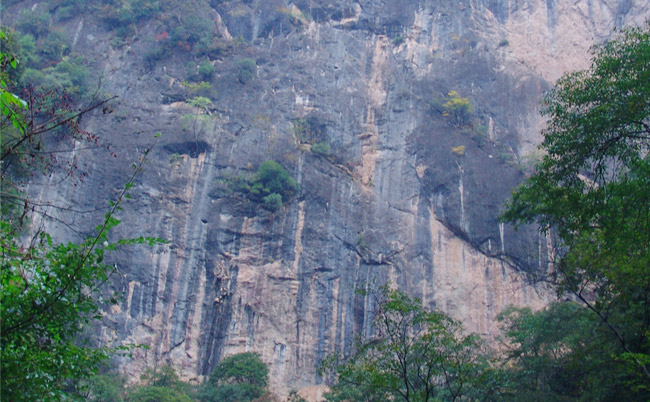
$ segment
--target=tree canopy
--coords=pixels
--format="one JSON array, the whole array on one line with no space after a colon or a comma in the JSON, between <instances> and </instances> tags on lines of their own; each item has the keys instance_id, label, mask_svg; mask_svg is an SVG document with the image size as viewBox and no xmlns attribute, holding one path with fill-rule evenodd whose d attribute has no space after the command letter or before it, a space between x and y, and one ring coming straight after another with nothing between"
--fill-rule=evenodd
<instances>
[{"instance_id":1,"label":"tree canopy","mask_svg":"<svg viewBox=\"0 0 650 402\"><path fill-rule=\"evenodd\" d=\"M528 308L510 308L503 312L499 318L502 323L507 346L502 366L501 376L497 380L499 401L555 401L576 400L581 401L644 400L643 394L629 384L630 377L625 360L619 359L622 349L609 329L592 312L575 302L558 302L534 313Z\"/></svg>"},{"instance_id":2,"label":"tree canopy","mask_svg":"<svg viewBox=\"0 0 650 402\"><path fill-rule=\"evenodd\" d=\"M410 298L402 292L383 287L374 325L375 335L368 340L359 340L353 353L346 357L331 356L324 368L333 368L337 379L326 399L330 401L382 401L391 400L414 401L452 401L470 397L477 390L476 386L485 373L487 361L479 352L480 341L475 335L463 336L461 324L442 313L424 308L419 300Z\"/></svg>"},{"instance_id":3,"label":"tree canopy","mask_svg":"<svg viewBox=\"0 0 650 402\"><path fill-rule=\"evenodd\" d=\"M618 363L625 363L625 383L641 395L649 390L650 374L650 258L650 21L642 26L624 29L614 39L596 47L590 68L563 76L544 99L544 114L549 118L541 148L546 154L533 175L515 191L503 217L514 223L537 222L544 231L555 236L554 248L556 255L550 275L561 293L567 292L582 302L610 332L616 344L601 345L615 355Z\"/></svg>"},{"instance_id":4,"label":"tree canopy","mask_svg":"<svg viewBox=\"0 0 650 402\"><path fill-rule=\"evenodd\" d=\"M230 356L225 358L219 363L210 376L203 393L201 400L208 402L214 401L227 402L246 402L260 397L265 393L268 382L268 375L269 371L266 365L260 358L258 354L251 352L247 352Z\"/></svg>"}]
</instances>

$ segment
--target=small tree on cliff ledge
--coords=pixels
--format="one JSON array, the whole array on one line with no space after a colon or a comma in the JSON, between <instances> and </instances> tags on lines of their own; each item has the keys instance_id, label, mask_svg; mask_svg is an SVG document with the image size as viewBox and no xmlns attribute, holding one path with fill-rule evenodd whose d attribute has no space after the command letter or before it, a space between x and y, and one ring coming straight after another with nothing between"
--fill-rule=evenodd
<instances>
[{"instance_id":1,"label":"small tree on cliff ledge","mask_svg":"<svg viewBox=\"0 0 650 402\"><path fill-rule=\"evenodd\" d=\"M595 314L612 335L611 345L607 346L618 363L625 363L625 384L638 392L650 392L650 91L650 20L641 27L625 29L613 40L595 48L591 68L563 76L544 100L544 114L550 119L540 148L547 153L533 176L515 191L503 218L515 223L538 222L543 230L557 234L554 278L561 292L570 292Z\"/></svg>"}]
</instances>

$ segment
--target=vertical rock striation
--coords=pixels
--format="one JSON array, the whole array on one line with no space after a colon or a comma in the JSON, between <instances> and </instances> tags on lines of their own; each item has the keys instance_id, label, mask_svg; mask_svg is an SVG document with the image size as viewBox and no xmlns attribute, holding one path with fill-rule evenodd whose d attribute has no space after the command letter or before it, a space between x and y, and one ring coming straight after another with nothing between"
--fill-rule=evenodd
<instances>
[{"instance_id":1,"label":"vertical rock striation","mask_svg":"<svg viewBox=\"0 0 650 402\"><path fill-rule=\"evenodd\" d=\"M295 1L274 0L266 2L211 2L215 34L234 44L232 53L212 62L215 68L213 108L197 126L182 123L198 112L185 102L184 57L175 56L149 69L141 59L150 43L143 39L114 50L107 39L93 31L92 16L82 16L70 29L76 32L74 46L96 56L105 73L105 89L120 96L119 110L107 124L105 115L89 117L86 127L110 141L122 160L134 160L156 131L163 133L130 204L123 213L122 234L145 233L169 239L170 244L146 251L122 252L115 257L121 274L114 285L124 296L122 303L107 313L101 336L106 340L150 345L148 350L137 350L138 359L122 361L125 371L136 374L147 366L170 360L190 379L207 375L224 355L256 350L270 367L273 388L281 392L321 382L315 371L327 352L349 350L355 336L372 334L374 298L356 293L390 281L428 306L439 308L464 322L466 329L491 338L497 334L496 315L509 304L541 307L553 295L524 274L545 272L548 259L547 240L531 227L516 232L496 218L512 187L523 179L525 166L540 138L539 98L563 72L587 66L591 44L608 38L615 26L641 22L650 15L647 1L617 0L511 0ZM282 163L300 183L300 194L273 214L223 185L227 178L247 173L269 158ZM110 196L127 169L97 154L77 156L91 174L85 184L75 189L60 187L58 195L75 191L80 203L94 206ZM468 99L473 111L466 122L452 122L443 108L451 90ZM238 60L251 57L257 63L256 77L244 85L236 79ZM332 150L329 158L312 152L297 127L307 127L312 143L327 142ZM142 27L140 35L147 38L149 25Z\"/></svg>"}]
</instances>

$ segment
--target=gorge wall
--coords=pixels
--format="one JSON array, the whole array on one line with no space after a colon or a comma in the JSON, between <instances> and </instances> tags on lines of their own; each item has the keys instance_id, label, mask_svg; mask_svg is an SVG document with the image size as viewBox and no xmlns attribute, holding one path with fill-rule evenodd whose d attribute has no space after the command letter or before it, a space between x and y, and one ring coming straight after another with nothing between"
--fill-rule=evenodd
<instances>
[{"instance_id":1,"label":"gorge wall","mask_svg":"<svg viewBox=\"0 0 650 402\"><path fill-rule=\"evenodd\" d=\"M84 118L84 127L109 143L114 154L79 149L73 156L89 177L78 186L62 185L40 192L42 198L87 209L106 202L123 184L131 162L161 134L123 212L116 236L151 235L170 240L168 245L119 251L113 258L119 269L113 286L123 294L122 302L108 310L99 335L106 341L150 345L148 350L135 350L135 360L122 359L123 370L134 375L155 364L171 361L190 379L207 375L224 355L256 350L269 365L273 389L282 392L320 383L316 368L328 352L348 350L355 336L372 333L373 296L356 293L391 281L395 286L462 321L466 329L490 338L497 335L496 315L509 304L540 307L553 298L553 293L526 275L546 272L548 257L547 240L533 228L514 229L497 221L499 210L536 155L543 121L539 113L541 96L563 72L588 66L590 45L609 38L614 27L640 23L650 16L650 7L645 0L386 0L197 1L192 12L210 17L212 34L228 45L228 53L209 59L216 71L210 82L212 106L203 111L187 102L193 96L184 81L188 56L178 53L151 64L143 58L156 39L155 22L141 22L136 37L117 48L92 15L81 14L61 25L74 40L74 49L92 59L102 75L103 92L120 96L111 114L96 113ZM228 188L228 179L254 170L264 160L274 160L284 165L300 184L299 194L273 213ZM468 122L456 123L439 108L452 90L469 100L474 110ZM51 213L77 227L92 226L93 219L54 209ZM251 80L237 78L243 59L253 59L257 67ZM330 158L310 150L311 143L326 142L331 146ZM40 7L38 2L18 2L8 13L26 6ZM50 231L65 233L65 226L52 221Z\"/></svg>"}]
</instances>

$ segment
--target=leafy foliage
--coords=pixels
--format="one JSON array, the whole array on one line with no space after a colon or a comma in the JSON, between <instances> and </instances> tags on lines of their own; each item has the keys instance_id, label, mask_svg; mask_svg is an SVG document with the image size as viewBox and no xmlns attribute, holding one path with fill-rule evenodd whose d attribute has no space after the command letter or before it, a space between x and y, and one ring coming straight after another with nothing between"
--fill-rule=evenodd
<instances>
[{"instance_id":1,"label":"leafy foliage","mask_svg":"<svg viewBox=\"0 0 650 402\"><path fill-rule=\"evenodd\" d=\"M183 82L183 84L188 90L192 94L198 96L204 97L209 99L216 97L216 90L211 86L210 82L202 81L197 83L189 82Z\"/></svg>"},{"instance_id":2,"label":"leafy foliage","mask_svg":"<svg viewBox=\"0 0 650 402\"><path fill-rule=\"evenodd\" d=\"M71 60L66 56L54 67L49 67L42 70L27 68L24 72L21 79L21 83L23 87L33 86L37 90L41 92L49 92L57 90L65 90L68 96L80 97L84 95L87 89L86 85L88 73L81 60L78 58Z\"/></svg>"},{"instance_id":3,"label":"leafy foliage","mask_svg":"<svg viewBox=\"0 0 650 402\"><path fill-rule=\"evenodd\" d=\"M255 76L256 70L257 68L256 63L253 59L246 58L239 61L237 65L238 70L237 71L237 77L240 83L246 84L252 80Z\"/></svg>"},{"instance_id":4,"label":"leafy foliage","mask_svg":"<svg viewBox=\"0 0 650 402\"><path fill-rule=\"evenodd\" d=\"M288 201L295 196L299 189L298 183L295 180L284 167L275 161L270 160L262 163L254 174L247 176L238 176L228 181L232 191L243 193L253 202L262 203L264 207L272 211L277 210L282 207L283 203Z\"/></svg>"},{"instance_id":5,"label":"leafy foliage","mask_svg":"<svg viewBox=\"0 0 650 402\"><path fill-rule=\"evenodd\" d=\"M329 142L324 141L312 145L311 147L311 151L316 154L321 155L326 157L330 156L331 152L331 147L329 143Z\"/></svg>"},{"instance_id":6,"label":"leafy foliage","mask_svg":"<svg viewBox=\"0 0 650 402\"><path fill-rule=\"evenodd\" d=\"M26 33L32 34L36 38L46 35L48 33L51 23L51 16L47 13L37 13L28 8L26 8L21 11L16 24L16 28Z\"/></svg>"},{"instance_id":7,"label":"leafy foliage","mask_svg":"<svg viewBox=\"0 0 650 402\"><path fill-rule=\"evenodd\" d=\"M459 95L457 91L453 90L448 93L446 101L442 106L443 110L443 115L449 118L453 125L459 126L469 124L471 119L473 108L468 98L464 98Z\"/></svg>"},{"instance_id":8,"label":"leafy foliage","mask_svg":"<svg viewBox=\"0 0 650 402\"><path fill-rule=\"evenodd\" d=\"M345 359L331 355L324 365L324 369L334 369L337 380L326 397L328 401L375 401L394 400L413 401L454 400L472 396L478 389L478 384L486 373L487 360L479 354L480 342L476 336L463 336L461 325L442 313L423 308L419 300L410 299L403 292L389 290L385 286L382 290L382 299L375 321L375 336L370 339L358 342L353 353Z\"/></svg>"},{"instance_id":9,"label":"leafy foliage","mask_svg":"<svg viewBox=\"0 0 650 402\"><path fill-rule=\"evenodd\" d=\"M145 20L157 15L160 11L160 5L158 1L152 0L103 0L104 4L99 13L100 17L109 25L122 26L128 26Z\"/></svg>"},{"instance_id":10,"label":"leafy foliage","mask_svg":"<svg viewBox=\"0 0 650 402\"><path fill-rule=\"evenodd\" d=\"M85 383L85 397L88 402L122 402L123 400L122 396L126 381L124 377L115 373L104 373L91 376Z\"/></svg>"},{"instance_id":11,"label":"leafy foliage","mask_svg":"<svg viewBox=\"0 0 650 402\"><path fill-rule=\"evenodd\" d=\"M160 386L147 386L143 387L138 387L128 393L125 399L126 402L191 402L192 400L189 396L169 388Z\"/></svg>"},{"instance_id":12,"label":"leafy foliage","mask_svg":"<svg viewBox=\"0 0 650 402\"><path fill-rule=\"evenodd\" d=\"M65 90L68 95L78 100L89 98L88 82L91 75L88 70L86 61L79 55L71 52L70 41L64 32L48 25L40 26L38 32L22 25L17 23L18 31L4 30L4 37L0 39L6 54L10 54L20 61L17 68L9 75L16 93L36 90L42 92L52 91L56 89Z\"/></svg>"},{"instance_id":13,"label":"leafy foliage","mask_svg":"<svg viewBox=\"0 0 650 402\"><path fill-rule=\"evenodd\" d=\"M3 260L0 275L2 290L0 294L0 317L3 323L1 334L2 358L2 397L11 400L36 400L43 396L60 392L67 379L87 377L95 366L107 356L108 350L80 347L72 342L79 331L79 325L87 323L92 315L100 313L96 301L87 293L87 289L94 290L96 284L106 280L107 270L101 263L103 256L103 248L94 248L94 252L89 253L84 249L92 245L88 242L82 245L54 245L49 237L43 236L39 244L26 250L19 245L8 223L1 221L0 248Z\"/></svg>"},{"instance_id":14,"label":"leafy foliage","mask_svg":"<svg viewBox=\"0 0 650 402\"><path fill-rule=\"evenodd\" d=\"M292 198L294 194L298 191L298 184L290 175L284 167L275 161L265 161L259 167L251 183L250 192L250 196L254 199L261 199L274 194L281 197L281 201L285 202Z\"/></svg>"},{"instance_id":15,"label":"leafy foliage","mask_svg":"<svg viewBox=\"0 0 650 402\"><path fill-rule=\"evenodd\" d=\"M610 400L647 400L648 394L629 387L630 374L625 367L625 362L615 357L622 353L621 345L605 325L591 312L574 302L555 303L543 310L534 313L526 308L512 308L502 313L499 319L504 325L509 349L504 364L504 375L499 399L516 401L523 400L546 400L550 401L569 400L595 401Z\"/></svg>"},{"instance_id":16,"label":"leafy foliage","mask_svg":"<svg viewBox=\"0 0 650 402\"><path fill-rule=\"evenodd\" d=\"M44 59L51 63L55 63L61 60L69 51L69 47L70 47L67 36L58 30L50 30L45 40L43 45L40 49L40 52Z\"/></svg>"},{"instance_id":17,"label":"leafy foliage","mask_svg":"<svg viewBox=\"0 0 650 402\"><path fill-rule=\"evenodd\" d=\"M96 234L88 238L81 244L56 244L49 235L42 233L35 242L26 247L20 244L13 228L5 221L0 221L0 250L2 257L0 268L0 318L3 324L0 332L2 379L1 395L8 400L38 400L63 396L68 382L89 377L97 368L100 362L116 351L124 348L97 348L76 343L77 336L91 320L101 318L100 303L106 301L96 296L100 287L115 270L103 264L105 252L113 250L119 245L147 243L151 245L157 243L157 239L140 238L108 243L108 232L120 222L113 216L120 202L132 184L133 176L107 214L103 223L96 228ZM136 174L141 168L141 163L136 169ZM112 299L106 302L116 302Z\"/></svg>"},{"instance_id":18,"label":"leafy foliage","mask_svg":"<svg viewBox=\"0 0 650 402\"><path fill-rule=\"evenodd\" d=\"M105 300L98 296L98 290L114 271L103 263L105 253L116 249L119 245L157 243L157 239L138 238L109 243L108 232L120 222L113 216L143 165L146 153L135 167L133 174L116 200L112 202L103 222L96 227L95 233L79 244L55 242L47 233L37 232L27 244L19 236L22 220L28 213L29 199L21 198L20 187L14 180L16 164L28 171L39 167L31 156L40 150L41 138L67 125L71 128L77 128L74 119L96 106L68 115L60 115L60 109L66 110L66 105L54 101L48 105L51 115L50 119L39 120L39 110L34 108L33 97L26 102L11 93L6 68L16 68L15 55L0 52L1 77L0 84L0 98L2 102L2 143L0 157L2 164L2 187L3 215L0 221L0 307L0 364L2 375L0 382L1 399L14 401L57 400L68 394L76 394L79 381L89 377L109 355L124 348L95 348L80 341L78 337L92 320L101 318L100 303L115 301ZM22 200L25 207L20 219L11 221L6 201ZM9 39L5 31L0 30L0 40ZM20 159L27 152L33 159Z\"/></svg>"},{"instance_id":19,"label":"leafy foliage","mask_svg":"<svg viewBox=\"0 0 650 402\"><path fill-rule=\"evenodd\" d=\"M215 401L226 402L245 402L250 401L261 396L265 393L268 382L268 368L256 353L246 352L227 357L220 362L210 376L209 380L203 393L201 400L207 402Z\"/></svg>"},{"instance_id":20,"label":"leafy foliage","mask_svg":"<svg viewBox=\"0 0 650 402\"><path fill-rule=\"evenodd\" d=\"M202 61L198 68L198 75L202 81L209 81L215 73L215 69L212 65L208 60L203 60L205 61Z\"/></svg>"},{"instance_id":21,"label":"leafy foliage","mask_svg":"<svg viewBox=\"0 0 650 402\"><path fill-rule=\"evenodd\" d=\"M153 369L147 369L141 377L142 385L133 386L128 389L125 399L126 402L189 402L193 400L190 396L192 392L191 388L188 384L181 381L175 369L169 365L164 365Z\"/></svg>"},{"instance_id":22,"label":"leafy foliage","mask_svg":"<svg viewBox=\"0 0 650 402\"><path fill-rule=\"evenodd\" d=\"M2 114L2 118L8 120L12 127L19 132L24 134L25 130L24 122L22 118L22 113L27 107L26 103L16 95L10 91L8 82L11 69L15 70L18 66L18 62L15 55L4 51L0 53L0 111ZM3 45L12 43L5 30L0 30L0 41ZM3 135L1 136L2 142L6 141ZM5 125L4 120L0 129Z\"/></svg>"},{"instance_id":23,"label":"leafy foliage","mask_svg":"<svg viewBox=\"0 0 650 402\"><path fill-rule=\"evenodd\" d=\"M557 255L552 276L558 283L560 292L569 292L585 304L609 330L622 348L611 350L617 361L627 363L621 370L628 375L627 383L633 390L646 392L650 383L650 339L650 247L650 75L650 21L641 27L625 29L613 40L595 48L591 68L564 76L544 99L544 114L550 119L541 146L546 155L532 176L515 191L503 219L516 223L537 222L545 230L557 235L556 244Z\"/></svg>"},{"instance_id":24,"label":"leafy foliage","mask_svg":"<svg viewBox=\"0 0 650 402\"><path fill-rule=\"evenodd\" d=\"M275 211L281 208L283 204L282 197L280 194L276 193L271 193L263 198L265 208L270 210L271 211Z\"/></svg>"}]
</instances>

